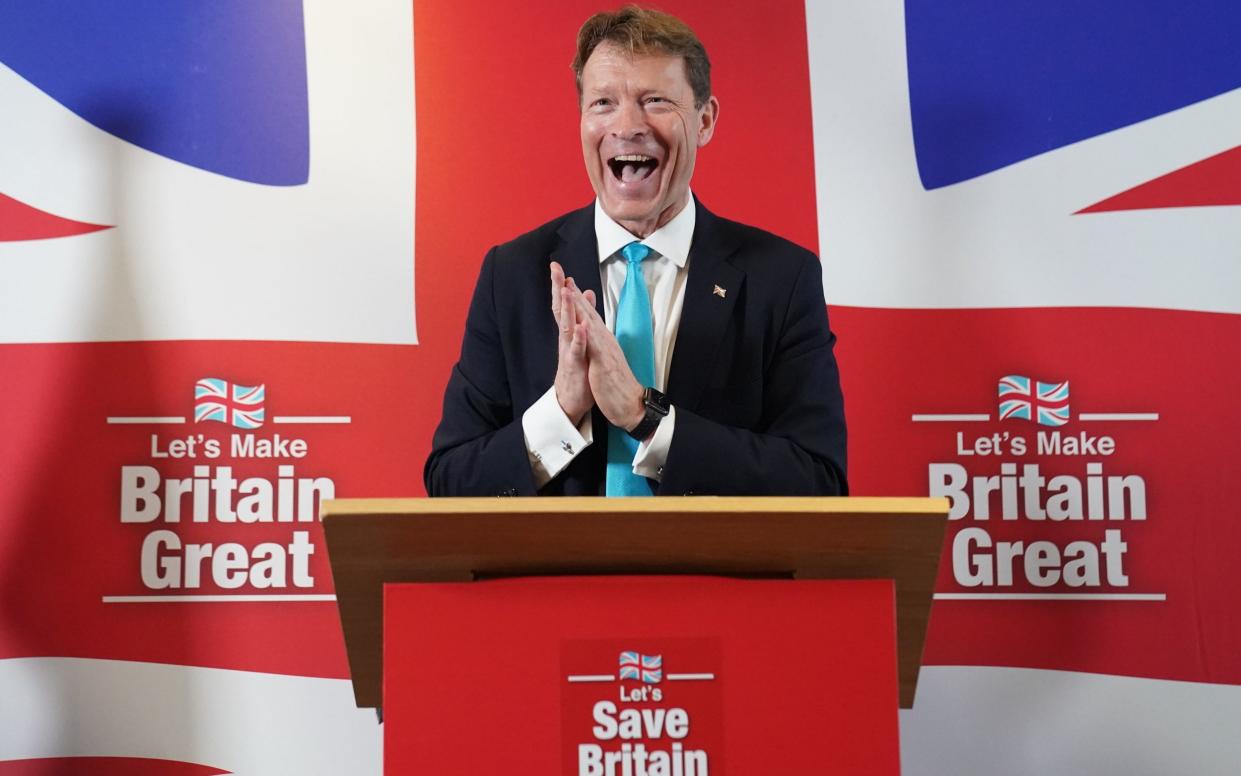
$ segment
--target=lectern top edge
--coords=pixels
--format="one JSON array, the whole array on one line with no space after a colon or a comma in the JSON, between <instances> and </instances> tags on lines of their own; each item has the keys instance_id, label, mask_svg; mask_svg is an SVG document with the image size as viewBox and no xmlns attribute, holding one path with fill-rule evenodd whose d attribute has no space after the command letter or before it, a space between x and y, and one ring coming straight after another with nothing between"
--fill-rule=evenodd
<instances>
[{"instance_id":1,"label":"lectern top edge","mask_svg":"<svg viewBox=\"0 0 1241 776\"><path fill-rule=\"evenodd\" d=\"M911 497L907 498L867 497L751 497L743 499L713 496L679 496L621 499L598 497L498 498L488 500L488 511L494 514L532 514L598 512L619 514L666 513L670 511L694 514L710 513L721 514L771 513L870 514L921 516L947 514L949 502L946 498ZM335 499L322 502L321 516L325 518L343 514L351 515L478 514L480 500L475 498L386 498L382 499Z\"/></svg>"},{"instance_id":2,"label":"lectern top edge","mask_svg":"<svg viewBox=\"0 0 1241 776\"><path fill-rule=\"evenodd\" d=\"M347 499L323 501L324 528L357 703L361 708L382 706L383 591L385 583L466 581L482 575L501 576L576 574L668 574L687 573L734 575L773 571L791 574L796 579L894 579L901 703L907 709L913 701L949 506L945 498L656 497L639 499L549 497L545 498L401 499ZM598 531L598 518L606 521L610 531Z\"/></svg>"}]
</instances>

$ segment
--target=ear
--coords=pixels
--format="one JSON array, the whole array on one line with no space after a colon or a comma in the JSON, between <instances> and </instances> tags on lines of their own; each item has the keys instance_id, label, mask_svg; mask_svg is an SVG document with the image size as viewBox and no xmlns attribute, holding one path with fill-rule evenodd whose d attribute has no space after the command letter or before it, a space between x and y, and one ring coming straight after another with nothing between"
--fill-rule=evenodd
<instances>
[{"instance_id":1,"label":"ear","mask_svg":"<svg viewBox=\"0 0 1241 776\"><path fill-rule=\"evenodd\" d=\"M719 111L719 101L715 96L711 96L699 111L698 140L697 144L700 148L706 145L712 138L718 121Z\"/></svg>"}]
</instances>

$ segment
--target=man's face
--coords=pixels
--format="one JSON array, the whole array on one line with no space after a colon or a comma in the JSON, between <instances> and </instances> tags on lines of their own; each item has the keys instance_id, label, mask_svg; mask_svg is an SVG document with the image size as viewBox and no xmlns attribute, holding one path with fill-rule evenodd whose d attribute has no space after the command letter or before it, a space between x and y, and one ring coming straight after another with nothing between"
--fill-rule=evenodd
<instances>
[{"instance_id":1,"label":"man's face","mask_svg":"<svg viewBox=\"0 0 1241 776\"><path fill-rule=\"evenodd\" d=\"M688 203L688 188L698 148L710 141L718 114L718 101L712 96L701 108L695 109L692 89L686 77L683 58L657 54L633 55L608 41L594 49L582 72L581 140L587 172L604 212L635 235L643 238L669 221Z\"/></svg>"}]
</instances>

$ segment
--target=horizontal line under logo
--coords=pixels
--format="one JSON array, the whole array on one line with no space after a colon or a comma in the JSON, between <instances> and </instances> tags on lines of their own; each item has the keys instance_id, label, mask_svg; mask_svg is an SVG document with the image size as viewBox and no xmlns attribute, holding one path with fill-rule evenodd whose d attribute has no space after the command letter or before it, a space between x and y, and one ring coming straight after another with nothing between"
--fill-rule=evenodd
<instances>
[{"instance_id":1,"label":"horizontal line under logo","mask_svg":"<svg viewBox=\"0 0 1241 776\"><path fill-rule=\"evenodd\" d=\"M1019 601L1023 600L1038 601L1063 600L1074 601L1166 601L1166 593L935 593L934 600L998 600Z\"/></svg>"},{"instance_id":2,"label":"horizontal line under logo","mask_svg":"<svg viewBox=\"0 0 1241 776\"><path fill-rule=\"evenodd\" d=\"M110 416L105 420L109 424L127 425L134 424L183 424L187 421L185 417L166 416ZM350 424L352 420L351 416L273 416L272 422L278 424Z\"/></svg>"},{"instance_id":3,"label":"horizontal line under logo","mask_svg":"<svg viewBox=\"0 0 1241 776\"><path fill-rule=\"evenodd\" d=\"M665 681L709 681L715 679L715 673L690 673L674 674L670 673L665 676ZM610 675L571 675L567 677L567 681L571 683L594 683L611 682L616 681L616 676Z\"/></svg>"},{"instance_id":4,"label":"horizontal line under logo","mask_svg":"<svg viewBox=\"0 0 1241 776\"><path fill-rule=\"evenodd\" d=\"M102 603L231 603L254 602L335 602L337 597L332 594L222 594L205 595L146 595L124 596L102 596Z\"/></svg>"}]
</instances>

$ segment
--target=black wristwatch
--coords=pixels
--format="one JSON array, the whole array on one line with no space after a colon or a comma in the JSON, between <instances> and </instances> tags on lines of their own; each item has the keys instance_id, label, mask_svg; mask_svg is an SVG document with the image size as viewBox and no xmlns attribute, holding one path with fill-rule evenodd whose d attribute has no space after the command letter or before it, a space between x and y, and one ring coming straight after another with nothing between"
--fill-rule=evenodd
<instances>
[{"instance_id":1,"label":"black wristwatch","mask_svg":"<svg viewBox=\"0 0 1241 776\"><path fill-rule=\"evenodd\" d=\"M649 387L644 389L643 402L646 411L643 418L634 429L628 431L629 435L639 441L644 441L658 426L662 419L668 415L670 410L670 402L664 394Z\"/></svg>"}]
</instances>

